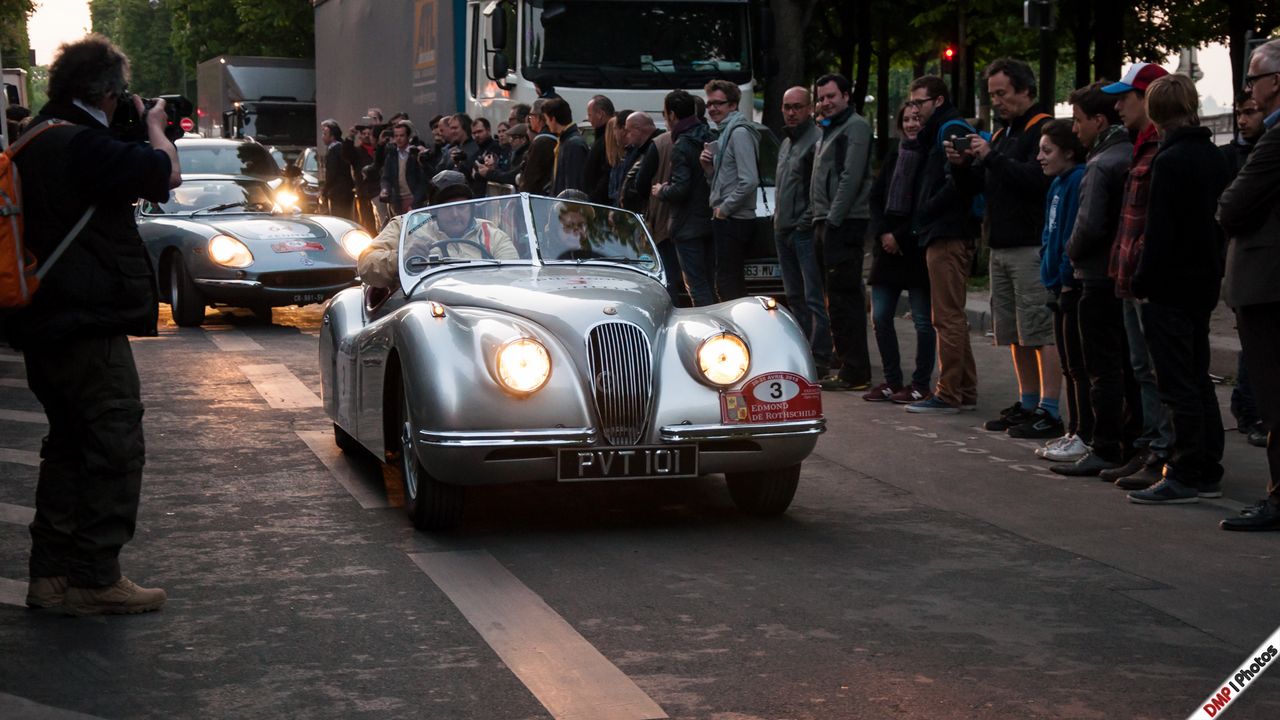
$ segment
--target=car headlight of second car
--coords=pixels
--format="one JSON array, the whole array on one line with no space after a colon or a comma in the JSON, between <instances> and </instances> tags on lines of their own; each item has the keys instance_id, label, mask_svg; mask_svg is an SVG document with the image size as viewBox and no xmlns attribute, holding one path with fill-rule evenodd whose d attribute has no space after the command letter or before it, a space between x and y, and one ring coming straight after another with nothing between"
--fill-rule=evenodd
<instances>
[{"instance_id":1,"label":"car headlight of second car","mask_svg":"<svg viewBox=\"0 0 1280 720\"><path fill-rule=\"evenodd\" d=\"M360 229L352 229L344 234L339 241L352 258L358 259L363 252L369 248L374 239L365 231Z\"/></svg>"},{"instance_id":2,"label":"car headlight of second car","mask_svg":"<svg viewBox=\"0 0 1280 720\"><path fill-rule=\"evenodd\" d=\"M549 353L541 343L531 338L519 338L503 344L497 352L496 363L497 378L503 387L513 393L525 395L535 392L545 384L550 374L551 366Z\"/></svg>"},{"instance_id":3,"label":"car headlight of second car","mask_svg":"<svg viewBox=\"0 0 1280 720\"><path fill-rule=\"evenodd\" d=\"M744 341L733 333L723 332L712 336L703 341L697 351L698 368L710 383L721 386L729 386L739 381L746 373L750 364L750 353Z\"/></svg>"},{"instance_id":4,"label":"car headlight of second car","mask_svg":"<svg viewBox=\"0 0 1280 720\"><path fill-rule=\"evenodd\" d=\"M219 234L212 237L208 244L209 257L216 263L223 266L235 268L243 268L252 264L255 258L244 243L230 235Z\"/></svg>"}]
</instances>

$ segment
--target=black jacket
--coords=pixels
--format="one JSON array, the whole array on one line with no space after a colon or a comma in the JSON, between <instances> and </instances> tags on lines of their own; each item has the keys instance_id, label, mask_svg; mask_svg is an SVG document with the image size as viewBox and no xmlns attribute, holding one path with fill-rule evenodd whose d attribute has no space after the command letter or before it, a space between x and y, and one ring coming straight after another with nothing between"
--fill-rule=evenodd
<instances>
[{"instance_id":1,"label":"black jacket","mask_svg":"<svg viewBox=\"0 0 1280 720\"><path fill-rule=\"evenodd\" d=\"M652 184L657 170L658 158L656 152L652 152L654 140L666 131L656 130L644 143L635 149L635 160L627 171L620 190L620 205L625 209L642 214L648 207Z\"/></svg>"},{"instance_id":2,"label":"black jacket","mask_svg":"<svg viewBox=\"0 0 1280 720\"><path fill-rule=\"evenodd\" d=\"M565 189L584 190L583 177L589 148L575 125L569 125L559 135L559 145L556 151L552 187L552 195L557 195Z\"/></svg>"},{"instance_id":3,"label":"black jacket","mask_svg":"<svg viewBox=\"0 0 1280 720\"><path fill-rule=\"evenodd\" d=\"M1240 138L1220 147L1229 169L1230 177L1234 179L1247 160L1255 144L1244 140Z\"/></svg>"},{"instance_id":4,"label":"black jacket","mask_svg":"<svg viewBox=\"0 0 1280 720\"><path fill-rule=\"evenodd\" d=\"M916 200L912 220L912 227L919 245L926 246L935 240L973 237L977 228L972 212L972 195L964 193L951 181L950 165L938 137L940 128L948 121L962 118L959 111L948 101L935 110L917 137L927 154L917 174L914 193ZM966 135L969 129L958 123L947 127L943 140Z\"/></svg>"},{"instance_id":5,"label":"black jacket","mask_svg":"<svg viewBox=\"0 0 1280 720\"><path fill-rule=\"evenodd\" d=\"M418 154L422 151L421 147L411 145L408 149L406 169L406 181L415 207L421 206L426 200L429 187L429 179L426 175L426 170L418 160ZM398 149L392 144L386 147L381 182L381 190L389 194L391 202L396 202L400 194L398 177L400 160Z\"/></svg>"},{"instance_id":6,"label":"black jacket","mask_svg":"<svg viewBox=\"0 0 1280 720\"><path fill-rule=\"evenodd\" d=\"M697 123L675 138L672 151L670 180L659 195L660 199L669 203L671 214L669 226L671 239L678 241L704 238L711 236L711 210L709 204L709 186L699 160L704 144L711 139L710 129L703 123Z\"/></svg>"},{"instance_id":7,"label":"black jacket","mask_svg":"<svg viewBox=\"0 0 1280 720\"><path fill-rule=\"evenodd\" d=\"M1269 129L1257 142L1246 164L1220 198L1217 217L1222 226L1231 236L1227 255L1224 298L1234 308L1280 302L1280 215L1280 123Z\"/></svg>"},{"instance_id":8,"label":"black jacket","mask_svg":"<svg viewBox=\"0 0 1280 720\"><path fill-rule=\"evenodd\" d=\"M342 141L335 141L327 147L325 157L325 175L321 193L326 199L350 202L353 196L355 187L349 153L344 151Z\"/></svg>"},{"instance_id":9,"label":"black jacket","mask_svg":"<svg viewBox=\"0 0 1280 720\"><path fill-rule=\"evenodd\" d=\"M959 187L969 195L984 193L986 208L984 220L989 228L988 243L991 248L1040 247L1045 211L1045 197L1053 179L1045 175L1036 158L1039 150L1039 140L1043 126L1050 118L1046 116L1027 126L1032 118L1044 111L1034 105L1023 115L1014 119L992 139L990 155L979 164L955 169L954 176Z\"/></svg>"},{"instance_id":10,"label":"black jacket","mask_svg":"<svg viewBox=\"0 0 1280 720\"><path fill-rule=\"evenodd\" d=\"M1215 218L1219 197L1229 182L1229 168L1220 151L1212 143L1212 131L1204 127L1183 127L1167 132L1153 161L1142 254L1131 285L1135 298L1149 298L1151 302L1194 310L1210 310L1217 304L1224 266L1224 235Z\"/></svg>"},{"instance_id":11,"label":"black jacket","mask_svg":"<svg viewBox=\"0 0 1280 720\"><path fill-rule=\"evenodd\" d=\"M1098 140L1096 146L1090 151L1085 174L1079 186L1079 204L1074 227L1065 249L1078 280L1107 281L1110 260L1118 229L1123 205L1125 185L1132 159L1134 147L1127 130L1122 126L1111 126Z\"/></svg>"},{"instance_id":12,"label":"black jacket","mask_svg":"<svg viewBox=\"0 0 1280 720\"><path fill-rule=\"evenodd\" d=\"M90 221L46 275L30 306L7 315L5 325L8 338L15 347L47 346L85 337L127 335L156 336L158 304L153 267L135 223L133 204L139 197L159 203L169 199L170 157L142 143L118 142L99 121L74 105L49 102L35 122L56 118L74 123L77 127L55 128L35 139L18 155L17 164L23 183L24 240L42 263L91 204L97 207Z\"/></svg>"},{"instance_id":13,"label":"black jacket","mask_svg":"<svg viewBox=\"0 0 1280 720\"><path fill-rule=\"evenodd\" d=\"M583 181L584 189L588 194L591 202L602 204L609 204L608 190L610 169L606 152L605 134L607 130L607 125L594 128L594 137L588 153L583 173Z\"/></svg>"},{"instance_id":14,"label":"black jacket","mask_svg":"<svg viewBox=\"0 0 1280 720\"><path fill-rule=\"evenodd\" d=\"M898 151L896 146L886 157L870 192L871 216L870 227L873 258L867 284L904 288L929 288L929 282L924 250L913 236L911 215L892 215L885 213L889 185L897 165ZM879 236L892 233L902 254L895 255L884 252ZM917 175L923 170L922 166L917 168Z\"/></svg>"}]
</instances>

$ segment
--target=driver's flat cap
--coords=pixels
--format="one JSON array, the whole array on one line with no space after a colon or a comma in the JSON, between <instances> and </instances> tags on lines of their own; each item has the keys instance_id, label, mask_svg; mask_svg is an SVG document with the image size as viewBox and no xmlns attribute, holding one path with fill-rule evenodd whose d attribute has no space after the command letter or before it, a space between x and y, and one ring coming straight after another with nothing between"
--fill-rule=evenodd
<instances>
[{"instance_id":1,"label":"driver's flat cap","mask_svg":"<svg viewBox=\"0 0 1280 720\"><path fill-rule=\"evenodd\" d=\"M461 172L454 170L445 170L436 174L431 180L432 204L439 204L456 200L473 198L474 196L465 176Z\"/></svg>"}]
</instances>

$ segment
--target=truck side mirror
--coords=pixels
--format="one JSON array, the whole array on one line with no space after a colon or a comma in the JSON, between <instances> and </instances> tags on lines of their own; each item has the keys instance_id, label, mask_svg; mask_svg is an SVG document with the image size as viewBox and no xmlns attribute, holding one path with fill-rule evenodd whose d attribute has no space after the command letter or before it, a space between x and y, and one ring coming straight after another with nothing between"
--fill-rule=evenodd
<instances>
[{"instance_id":1,"label":"truck side mirror","mask_svg":"<svg viewBox=\"0 0 1280 720\"><path fill-rule=\"evenodd\" d=\"M509 71L509 67L508 60L505 54L499 50L493 53L491 64L491 72L494 80L501 84L505 82Z\"/></svg>"},{"instance_id":2,"label":"truck side mirror","mask_svg":"<svg viewBox=\"0 0 1280 720\"><path fill-rule=\"evenodd\" d=\"M504 50L506 46L507 32L507 20L505 10L499 5L492 14L491 19L491 32L492 48L495 50ZM503 77L505 73L494 73Z\"/></svg>"}]
</instances>

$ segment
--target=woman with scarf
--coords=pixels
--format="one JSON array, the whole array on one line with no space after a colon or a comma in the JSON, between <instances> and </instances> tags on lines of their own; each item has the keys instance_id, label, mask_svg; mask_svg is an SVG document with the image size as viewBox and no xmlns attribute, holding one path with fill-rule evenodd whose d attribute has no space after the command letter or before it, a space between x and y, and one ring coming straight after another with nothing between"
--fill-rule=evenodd
<instances>
[{"instance_id":1,"label":"woman with scarf","mask_svg":"<svg viewBox=\"0 0 1280 720\"><path fill-rule=\"evenodd\" d=\"M867 401L909 404L927 399L931 394L931 379L936 357L936 336L931 320L930 288L925 254L911 231L911 218L914 205L913 189L917 172L924 158L924 151L916 139L923 123L914 109L904 106L898 111L896 123L901 140L897 148L888 154L870 193L873 258L868 281L871 288L873 328L884 371L884 382L868 391L862 398ZM916 361L910 384L905 386L894 320L900 297L907 291L911 314L916 333Z\"/></svg>"}]
</instances>

